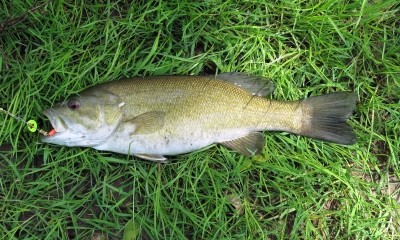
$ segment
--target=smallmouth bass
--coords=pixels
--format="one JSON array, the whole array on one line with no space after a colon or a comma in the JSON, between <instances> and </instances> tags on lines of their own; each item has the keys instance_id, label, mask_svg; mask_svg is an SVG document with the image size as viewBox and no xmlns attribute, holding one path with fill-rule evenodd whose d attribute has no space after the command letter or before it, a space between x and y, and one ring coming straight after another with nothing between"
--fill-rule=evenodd
<instances>
[{"instance_id":1,"label":"smallmouth bass","mask_svg":"<svg viewBox=\"0 0 400 240\"><path fill-rule=\"evenodd\" d=\"M214 76L156 76L141 78L124 79L104 83L91 87L43 112L50 121L53 128L50 135L41 138L42 142L70 146L92 147L96 149L137 156L143 159L155 161L166 161L166 156L187 153L217 143L248 156L261 153L266 141L261 131L283 131L341 144L355 144L356 137L350 125L346 122L354 110L357 98L355 92L338 92L296 101L277 101L264 98L275 89L271 81L241 73L225 73Z\"/></svg>"}]
</instances>

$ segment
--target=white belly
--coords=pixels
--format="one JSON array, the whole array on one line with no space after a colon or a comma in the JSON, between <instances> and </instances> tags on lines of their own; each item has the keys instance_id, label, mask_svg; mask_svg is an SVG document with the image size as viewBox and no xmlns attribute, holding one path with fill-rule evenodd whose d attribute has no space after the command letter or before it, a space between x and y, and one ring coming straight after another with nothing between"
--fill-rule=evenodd
<instances>
[{"instance_id":1,"label":"white belly","mask_svg":"<svg viewBox=\"0 0 400 240\"><path fill-rule=\"evenodd\" d=\"M240 130L208 133L200 130L193 130L189 132L178 134L174 133L171 137L167 133L161 134L157 132L149 134L135 135L129 136L129 134L125 132L118 132L111 136L107 141L100 145L93 147L96 149L103 150L132 155L137 154L164 155L175 155L189 152L203 148L214 143L226 141L241 137L247 134L250 130L244 129Z\"/></svg>"}]
</instances>

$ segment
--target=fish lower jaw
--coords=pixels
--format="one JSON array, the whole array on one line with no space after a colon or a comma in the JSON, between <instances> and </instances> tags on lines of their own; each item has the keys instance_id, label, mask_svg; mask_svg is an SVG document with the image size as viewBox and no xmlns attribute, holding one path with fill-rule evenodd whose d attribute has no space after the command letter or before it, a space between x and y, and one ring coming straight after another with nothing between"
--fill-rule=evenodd
<instances>
[{"instance_id":1,"label":"fish lower jaw","mask_svg":"<svg viewBox=\"0 0 400 240\"><path fill-rule=\"evenodd\" d=\"M52 128L53 129L48 132L49 137L57 133L60 133L68 130L67 126L64 119L60 116L54 113L52 110L48 109L49 110L45 110L43 113L47 118Z\"/></svg>"}]
</instances>

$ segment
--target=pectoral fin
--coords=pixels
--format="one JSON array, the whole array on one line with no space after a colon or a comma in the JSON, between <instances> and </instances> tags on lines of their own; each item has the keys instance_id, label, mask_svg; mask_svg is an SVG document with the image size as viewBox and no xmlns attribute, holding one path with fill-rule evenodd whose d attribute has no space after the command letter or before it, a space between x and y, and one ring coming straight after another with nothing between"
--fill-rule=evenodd
<instances>
[{"instance_id":1,"label":"pectoral fin","mask_svg":"<svg viewBox=\"0 0 400 240\"><path fill-rule=\"evenodd\" d=\"M236 151L246 156L250 156L260 154L265 145L265 139L262 133L256 132L252 132L247 135L243 136L243 137L228 141L223 142L219 143L226 147Z\"/></svg>"},{"instance_id":2,"label":"pectoral fin","mask_svg":"<svg viewBox=\"0 0 400 240\"><path fill-rule=\"evenodd\" d=\"M231 83L238 87L243 89L251 93L256 96L266 96L270 94L274 91L274 83L266 78L251 76L244 73L233 72L231 73L226 73L218 74L215 79L220 79Z\"/></svg>"},{"instance_id":3,"label":"pectoral fin","mask_svg":"<svg viewBox=\"0 0 400 240\"><path fill-rule=\"evenodd\" d=\"M158 130L163 127L165 120L165 112L161 111L152 111L150 112L144 113L140 115L126 121L135 126L135 130L129 135L144 134L149 134L154 132Z\"/></svg>"},{"instance_id":4,"label":"pectoral fin","mask_svg":"<svg viewBox=\"0 0 400 240\"><path fill-rule=\"evenodd\" d=\"M143 159L152 161L157 162L166 162L167 160L168 159L163 156L164 155L149 154L133 154L133 155Z\"/></svg>"}]
</instances>

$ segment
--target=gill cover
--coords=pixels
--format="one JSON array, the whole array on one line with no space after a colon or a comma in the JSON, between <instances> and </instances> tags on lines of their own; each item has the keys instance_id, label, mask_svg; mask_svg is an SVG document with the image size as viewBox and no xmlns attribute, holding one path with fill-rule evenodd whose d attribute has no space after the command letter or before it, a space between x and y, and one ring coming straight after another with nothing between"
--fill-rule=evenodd
<instances>
[{"instance_id":1,"label":"gill cover","mask_svg":"<svg viewBox=\"0 0 400 240\"><path fill-rule=\"evenodd\" d=\"M88 146L92 147L102 143L114 132L122 118L122 111L124 104L120 97L106 90L97 88L96 90L89 88L78 95L72 97L61 103L57 104L53 107L43 112L49 119L56 133L50 136L40 138L44 142L70 146Z\"/></svg>"}]
</instances>

